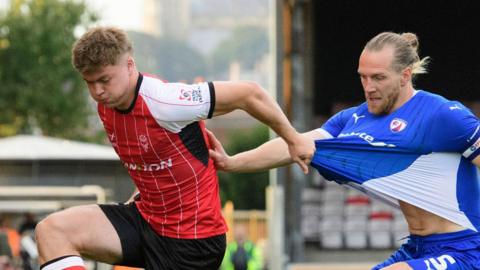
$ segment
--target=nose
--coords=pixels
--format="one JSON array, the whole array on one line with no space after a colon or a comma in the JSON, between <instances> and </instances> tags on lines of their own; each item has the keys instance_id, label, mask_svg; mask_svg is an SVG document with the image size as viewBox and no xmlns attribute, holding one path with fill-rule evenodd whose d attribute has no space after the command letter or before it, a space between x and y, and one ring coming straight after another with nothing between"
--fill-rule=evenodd
<instances>
[{"instance_id":1,"label":"nose","mask_svg":"<svg viewBox=\"0 0 480 270\"><path fill-rule=\"evenodd\" d=\"M362 81L363 87L365 92L370 93L370 92L374 92L376 89L371 79L367 78L363 80Z\"/></svg>"},{"instance_id":2,"label":"nose","mask_svg":"<svg viewBox=\"0 0 480 270\"><path fill-rule=\"evenodd\" d=\"M104 91L103 89L99 83L94 83L90 84L90 89L93 94L97 96L101 96L102 95Z\"/></svg>"},{"instance_id":3,"label":"nose","mask_svg":"<svg viewBox=\"0 0 480 270\"><path fill-rule=\"evenodd\" d=\"M375 91L376 89L374 87L370 86L368 87L364 87L364 91L367 93L370 93Z\"/></svg>"}]
</instances>

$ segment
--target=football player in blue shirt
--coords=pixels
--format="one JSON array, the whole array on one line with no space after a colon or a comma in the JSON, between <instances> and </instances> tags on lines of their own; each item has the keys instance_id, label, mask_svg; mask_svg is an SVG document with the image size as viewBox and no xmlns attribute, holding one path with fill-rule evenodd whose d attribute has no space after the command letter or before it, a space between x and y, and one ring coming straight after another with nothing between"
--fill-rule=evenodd
<instances>
[{"instance_id":1,"label":"football player in blue shirt","mask_svg":"<svg viewBox=\"0 0 480 270\"><path fill-rule=\"evenodd\" d=\"M480 185L476 171L480 164L480 121L462 104L423 90L415 90L412 81L413 76L426 72L428 57L421 59L418 55L418 37L414 34L385 32L377 35L368 42L360 55L358 71L366 99L365 103L341 111L328 120L322 127L302 134L316 141L316 152L311 164L327 179L356 188L368 194L399 206L407 221L410 234L408 241L387 260L372 269L405 270L480 269ZM251 172L283 166L292 163L285 143L280 139L274 139L255 149L229 157L212 134L210 141L215 147L210 153L219 169L232 172Z\"/></svg>"}]
</instances>

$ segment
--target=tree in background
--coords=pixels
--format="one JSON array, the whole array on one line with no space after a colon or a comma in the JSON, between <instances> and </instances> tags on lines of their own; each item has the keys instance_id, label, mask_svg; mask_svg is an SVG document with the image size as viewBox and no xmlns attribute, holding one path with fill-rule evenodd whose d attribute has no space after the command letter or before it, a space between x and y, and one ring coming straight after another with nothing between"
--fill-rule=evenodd
<instances>
[{"instance_id":1,"label":"tree in background","mask_svg":"<svg viewBox=\"0 0 480 270\"><path fill-rule=\"evenodd\" d=\"M2 112L0 116L0 136L6 136L21 133L32 133L34 129L40 129L42 134L74 139L83 138L88 122L88 116L91 112L88 106L88 94L85 89L84 83L74 70L71 63L71 47L75 40L74 31L77 27L86 25L96 20L96 16L88 11L84 3L71 0L13 0L9 9L0 19L0 107Z\"/></svg>"},{"instance_id":2,"label":"tree in background","mask_svg":"<svg viewBox=\"0 0 480 270\"><path fill-rule=\"evenodd\" d=\"M230 37L221 42L214 51L210 59L212 72L215 74L221 74L229 70L229 65L233 62L238 62L245 69L252 69L258 60L268 53L269 46L268 33L266 29L260 27L248 26L242 26L234 29Z\"/></svg>"},{"instance_id":3,"label":"tree in background","mask_svg":"<svg viewBox=\"0 0 480 270\"><path fill-rule=\"evenodd\" d=\"M205 77L209 73L203 57L199 52L194 49L187 46L185 42L167 38L158 38L144 33L131 31L129 35L135 47L135 58L140 71L146 72L157 75L161 78L172 82L185 81L192 84L194 77L201 76Z\"/></svg>"},{"instance_id":4,"label":"tree in background","mask_svg":"<svg viewBox=\"0 0 480 270\"><path fill-rule=\"evenodd\" d=\"M220 186L220 193L223 204L227 199L233 202L236 209L250 210L251 209L265 209L265 190L269 183L269 172L249 173L229 173L219 172ZM237 130L232 131L229 137L230 142L225 147L227 153L233 154L249 150L255 148L260 145L269 140L269 135L268 128L264 125L260 125L250 130L239 131Z\"/></svg>"}]
</instances>

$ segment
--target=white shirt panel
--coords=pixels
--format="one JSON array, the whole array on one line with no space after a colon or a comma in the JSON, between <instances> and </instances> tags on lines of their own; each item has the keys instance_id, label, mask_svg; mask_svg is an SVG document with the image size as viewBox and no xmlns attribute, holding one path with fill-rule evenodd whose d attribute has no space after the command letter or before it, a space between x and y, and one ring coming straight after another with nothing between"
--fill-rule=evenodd
<instances>
[{"instance_id":1,"label":"white shirt panel","mask_svg":"<svg viewBox=\"0 0 480 270\"><path fill-rule=\"evenodd\" d=\"M152 115L160 126L174 133L180 132L184 127L193 122L208 118L211 106L211 92L208 83L195 84L191 85L179 83L165 83L158 79L145 76L138 95L143 98L149 109Z\"/></svg>"}]
</instances>

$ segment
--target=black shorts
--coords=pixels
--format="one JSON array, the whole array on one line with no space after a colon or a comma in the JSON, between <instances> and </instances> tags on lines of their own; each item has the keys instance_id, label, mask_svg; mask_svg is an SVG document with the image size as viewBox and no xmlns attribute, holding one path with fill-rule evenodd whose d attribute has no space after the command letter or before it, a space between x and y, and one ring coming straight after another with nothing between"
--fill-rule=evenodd
<instances>
[{"instance_id":1,"label":"black shorts","mask_svg":"<svg viewBox=\"0 0 480 270\"><path fill-rule=\"evenodd\" d=\"M223 259L226 246L226 241L225 234L203 239L180 239L165 237L158 235L143 218L139 212L135 204L131 203L126 205L99 205L116 230L121 242L123 256L123 260L119 265L143 268L150 270L183 269L207 269L217 270L220 266Z\"/></svg>"}]
</instances>

